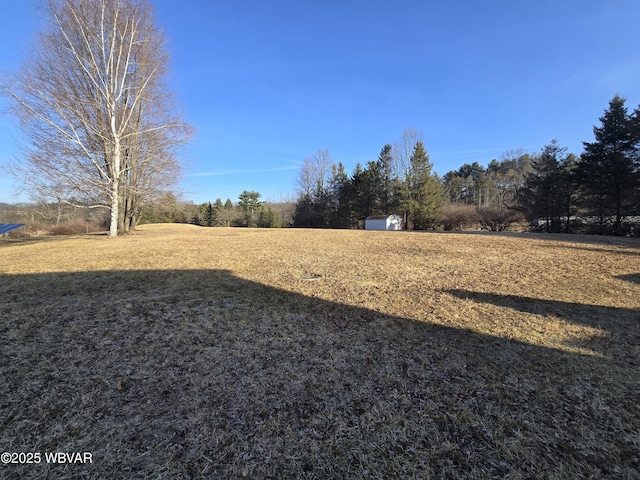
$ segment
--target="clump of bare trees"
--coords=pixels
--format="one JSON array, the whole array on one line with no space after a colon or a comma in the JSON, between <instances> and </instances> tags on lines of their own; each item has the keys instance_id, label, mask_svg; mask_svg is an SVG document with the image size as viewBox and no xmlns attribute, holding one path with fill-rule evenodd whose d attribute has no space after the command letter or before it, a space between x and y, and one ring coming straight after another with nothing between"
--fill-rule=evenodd
<instances>
[{"instance_id":1,"label":"clump of bare trees","mask_svg":"<svg viewBox=\"0 0 640 480\"><path fill-rule=\"evenodd\" d=\"M67 202L87 208L105 207L110 210L110 237L136 226L144 202L175 184L179 176L178 152L191 134L191 129L178 115L164 80L169 62L164 36L154 23L152 6L145 0L48 0L48 27L39 37L34 54L4 89L12 101L12 108L28 141L22 156L14 162L12 170L27 186L32 197L44 202Z\"/></svg>"}]
</instances>

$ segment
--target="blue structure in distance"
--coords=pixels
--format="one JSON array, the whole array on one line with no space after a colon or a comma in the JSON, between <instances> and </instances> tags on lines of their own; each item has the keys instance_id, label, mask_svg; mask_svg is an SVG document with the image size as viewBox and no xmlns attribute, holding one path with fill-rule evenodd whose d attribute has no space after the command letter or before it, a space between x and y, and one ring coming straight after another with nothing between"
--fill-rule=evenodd
<instances>
[{"instance_id":1,"label":"blue structure in distance","mask_svg":"<svg viewBox=\"0 0 640 480\"><path fill-rule=\"evenodd\" d=\"M27 224L0 224L0 235L2 235L6 234L11 231L25 226Z\"/></svg>"}]
</instances>

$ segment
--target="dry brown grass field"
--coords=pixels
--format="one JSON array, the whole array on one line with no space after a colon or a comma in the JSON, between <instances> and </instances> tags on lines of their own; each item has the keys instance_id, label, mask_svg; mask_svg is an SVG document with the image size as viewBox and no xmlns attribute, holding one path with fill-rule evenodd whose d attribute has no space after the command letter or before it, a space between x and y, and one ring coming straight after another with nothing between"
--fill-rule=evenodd
<instances>
[{"instance_id":1,"label":"dry brown grass field","mask_svg":"<svg viewBox=\"0 0 640 480\"><path fill-rule=\"evenodd\" d=\"M112 239L97 235L31 240L0 240L0 452L42 452L41 464L0 464L0 479L197 479L201 478L400 479L640 479L640 243L634 240L571 236L204 228L181 225L142 226L134 235ZM93 463L58 465L44 462L44 452L91 452Z\"/></svg>"}]
</instances>

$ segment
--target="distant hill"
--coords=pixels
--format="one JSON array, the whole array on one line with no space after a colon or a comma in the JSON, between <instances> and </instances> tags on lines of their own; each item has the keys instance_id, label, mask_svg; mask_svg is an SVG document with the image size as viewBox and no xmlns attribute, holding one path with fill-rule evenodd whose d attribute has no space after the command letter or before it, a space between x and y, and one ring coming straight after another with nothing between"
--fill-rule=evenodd
<instances>
[{"instance_id":1,"label":"distant hill","mask_svg":"<svg viewBox=\"0 0 640 480\"><path fill-rule=\"evenodd\" d=\"M0 210L13 209L15 208L15 206L11 204L5 203L0 202Z\"/></svg>"}]
</instances>

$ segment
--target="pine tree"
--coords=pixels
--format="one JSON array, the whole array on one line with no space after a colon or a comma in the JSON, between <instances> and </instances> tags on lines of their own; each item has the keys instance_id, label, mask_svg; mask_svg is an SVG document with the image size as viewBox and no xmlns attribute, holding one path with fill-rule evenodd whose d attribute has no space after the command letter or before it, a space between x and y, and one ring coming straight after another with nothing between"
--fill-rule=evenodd
<instances>
[{"instance_id":1,"label":"pine tree","mask_svg":"<svg viewBox=\"0 0 640 480\"><path fill-rule=\"evenodd\" d=\"M210 202L209 201L206 208L205 219L205 226L210 227L214 226L215 218L215 212L214 205Z\"/></svg>"},{"instance_id":2,"label":"pine tree","mask_svg":"<svg viewBox=\"0 0 640 480\"><path fill-rule=\"evenodd\" d=\"M357 163L351 176L350 181L350 188L349 197L351 208L353 222L357 225L359 219L367 216L371 213L368 213L367 197L365 193L366 187L365 172L360 163Z\"/></svg>"},{"instance_id":3,"label":"pine tree","mask_svg":"<svg viewBox=\"0 0 640 480\"><path fill-rule=\"evenodd\" d=\"M213 205L214 211L214 219L213 226L220 226L224 224L222 216L224 206L220 198L217 198Z\"/></svg>"},{"instance_id":4,"label":"pine tree","mask_svg":"<svg viewBox=\"0 0 640 480\"><path fill-rule=\"evenodd\" d=\"M376 161L369 161L366 168L363 172L361 186L361 197L364 216L368 216L385 213L383 205L383 178L380 169L380 164Z\"/></svg>"},{"instance_id":5,"label":"pine tree","mask_svg":"<svg viewBox=\"0 0 640 480\"><path fill-rule=\"evenodd\" d=\"M613 228L613 234L623 234L621 227L624 216L630 214L636 206L634 196L638 183L638 148L640 140L640 133L638 129L638 110L629 116L624 99L617 95L609 102L609 108L600 119L601 126L593 128L595 139L593 143L584 142L584 150L577 168L578 177L584 188L584 204L600 218L600 233L604 232L605 218L611 215L615 217Z\"/></svg>"},{"instance_id":6,"label":"pine tree","mask_svg":"<svg viewBox=\"0 0 640 480\"><path fill-rule=\"evenodd\" d=\"M565 196L563 184L565 180L562 165L566 149L559 146L558 140L553 139L551 143L543 148L542 153L532 161L533 171L527 176L525 190L526 205L532 217L545 219L545 231L550 232L561 232L561 217L566 211L563 207Z\"/></svg>"},{"instance_id":7,"label":"pine tree","mask_svg":"<svg viewBox=\"0 0 640 480\"><path fill-rule=\"evenodd\" d=\"M380 208L384 214L390 214L391 212L393 200L393 163L392 146L389 144L385 144L380 153L377 161L381 184L380 187Z\"/></svg>"},{"instance_id":8,"label":"pine tree","mask_svg":"<svg viewBox=\"0 0 640 480\"><path fill-rule=\"evenodd\" d=\"M464 179L463 184L463 195L466 203L470 204L474 204L478 207L482 207L485 199L486 171L484 167L477 162L472 163L474 164L464 164L458 171L459 176Z\"/></svg>"},{"instance_id":9,"label":"pine tree","mask_svg":"<svg viewBox=\"0 0 640 480\"><path fill-rule=\"evenodd\" d=\"M250 191L244 190L239 197L238 205L243 214L244 223L249 227L253 227L257 226L257 219L262 207L262 201L260 201L261 194L255 191Z\"/></svg>"},{"instance_id":10,"label":"pine tree","mask_svg":"<svg viewBox=\"0 0 640 480\"><path fill-rule=\"evenodd\" d=\"M273 210L270 206L265 209L261 209L259 214L258 227L263 228L278 228L280 225L277 216Z\"/></svg>"},{"instance_id":11,"label":"pine tree","mask_svg":"<svg viewBox=\"0 0 640 480\"><path fill-rule=\"evenodd\" d=\"M409 172L407 181L410 193L409 204L409 216L415 230L421 230L435 227L439 213L444 203L444 193L440 179L432 173L432 165L423 144L420 141L416 143L413 154L410 158Z\"/></svg>"},{"instance_id":12,"label":"pine tree","mask_svg":"<svg viewBox=\"0 0 640 480\"><path fill-rule=\"evenodd\" d=\"M329 187L333 209L332 211L331 226L335 228L346 228L351 226L349 221L350 215L349 192L350 182L344 166L340 161L337 165L333 164L331 176L329 183Z\"/></svg>"}]
</instances>

